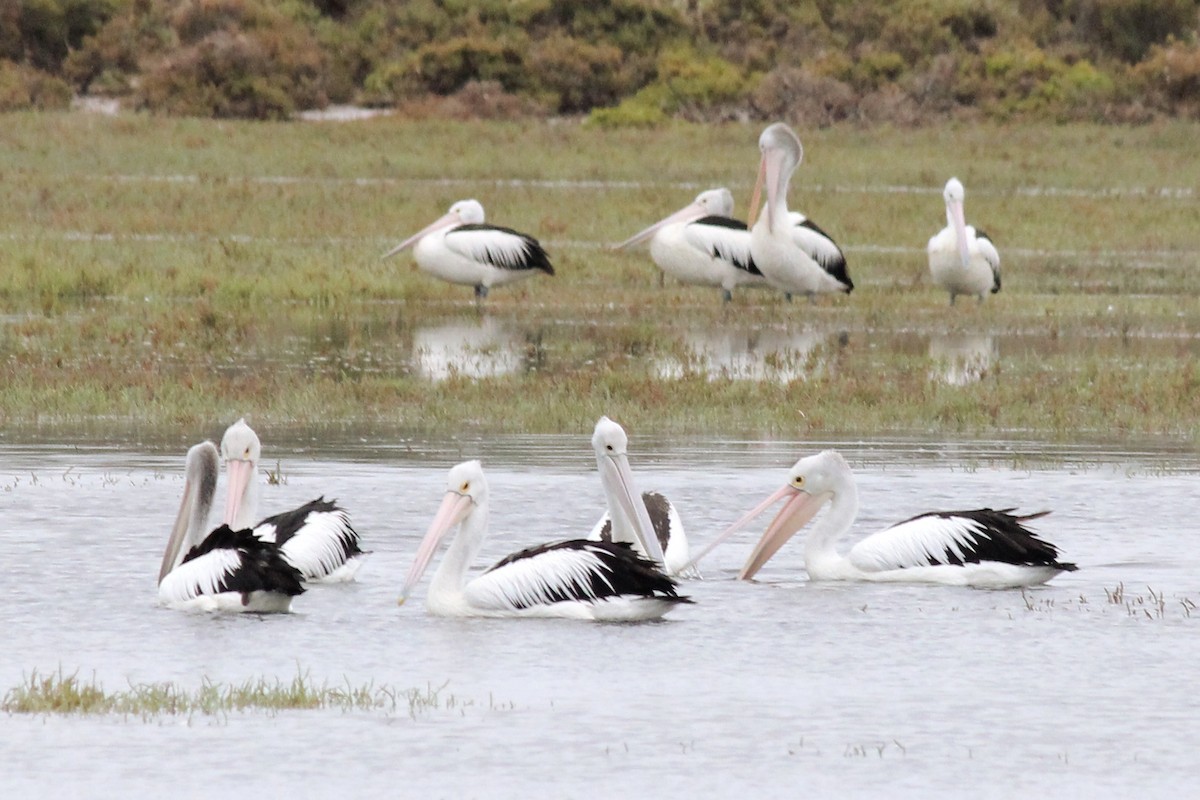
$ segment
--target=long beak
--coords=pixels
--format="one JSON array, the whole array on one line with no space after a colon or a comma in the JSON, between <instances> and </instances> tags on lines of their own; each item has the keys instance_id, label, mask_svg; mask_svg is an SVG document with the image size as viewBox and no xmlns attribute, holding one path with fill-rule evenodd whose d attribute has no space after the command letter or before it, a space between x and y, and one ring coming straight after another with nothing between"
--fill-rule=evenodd
<instances>
[{"instance_id":1,"label":"long beak","mask_svg":"<svg viewBox=\"0 0 1200 800\"><path fill-rule=\"evenodd\" d=\"M230 459L227 463L228 483L225 512L223 522L233 528L240 514L243 500L250 482L254 478L253 465L251 461L236 459Z\"/></svg>"},{"instance_id":2,"label":"long beak","mask_svg":"<svg viewBox=\"0 0 1200 800\"><path fill-rule=\"evenodd\" d=\"M389 258L401 252L414 244L425 236L433 232L459 223L459 218L456 214L447 213L417 233L406 239L382 256L381 260Z\"/></svg>"},{"instance_id":3,"label":"long beak","mask_svg":"<svg viewBox=\"0 0 1200 800\"><path fill-rule=\"evenodd\" d=\"M664 565L665 557L642 496L637 490L625 455L610 455L601 460L599 464L603 486L611 487L610 498L616 501L617 509L611 509L613 515L620 512L629 523L644 552L659 565Z\"/></svg>"},{"instance_id":4,"label":"long beak","mask_svg":"<svg viewBox=\"0 0 1200 800\"><path fill-rule=\"evenodd\" d=\"M775 494L782 496L792 495L770 524L753 550L739 574L739 579L748 580L771 558L786 541L815 516L829 495L823 493L814 495L787 486Z\"/></svg>"},{"instance_id":5,"label":"long beak","mask_svg":"<svg viewBox=\"0 0 1200 800\"><path fill-rule=\"evenodd\" d=\"M970 256L966 233L965 215L962 201L953 201L948 206L948 215L954 228L960 256L964 269L969 266Z\"/></svg>"},{"instance_id":6,"label":"long beak","mask_svg":"<svg viewBox=\"0 0 1200 800\"><path fill-rule=\"evenodd\" d=\"M635 245L647 240L664 227L677 223L687 223L701 218L707 214L707 210L697 203L692 203L667 217L657 222L614 247L613 249L621 249Z\"/></svg>"},{"instance_id":7,"label":"long beak","mask_svg":"<svg viewBox=\"0 0 1200 800\"><path fill-rule=\"evenodd\" d=\"M444 498L418 549L416 556L407 576L397 603L403 605L419 581L443 538L468 515L475 503L470 496L449 490Z\"/></svg>"},{"instance_id":8,"label":"long beak","mask_svg":"<svg viewBox=\"0 0 1200 800\"><path fill-rule=\"evenodd\" d=\"M160 568L158 579L159 584L174 567L183 545L191 515L195 495L198 490L196 484L189 479L185 479L183 498L176 518L173 524L165 553Z\"/></svg>"},{"instance_id":9,"label":"long beak","mask_svg":"<svg viewBox=\"0 0 1200 800\"><path fill-rule=\"evenodd\" d=\"M685 565L684 570L693 567L719 545L735 533L741 530L770 507L780 500L796 492L791 486L784 486L718 535Z\"/></svg>"},{"instance_id":10,"label":"long beak","mask_svg":"<svg viewBox=\"0 0 1200 800\"><path fill-rule=\"evenodd\" d=\"M757 217L760 211L760 206L762 189L766 174L766 159L764 155L760 160L760 167L750 203L749 210L748 228L753 228Z\"/></svg>"}]
</instances>

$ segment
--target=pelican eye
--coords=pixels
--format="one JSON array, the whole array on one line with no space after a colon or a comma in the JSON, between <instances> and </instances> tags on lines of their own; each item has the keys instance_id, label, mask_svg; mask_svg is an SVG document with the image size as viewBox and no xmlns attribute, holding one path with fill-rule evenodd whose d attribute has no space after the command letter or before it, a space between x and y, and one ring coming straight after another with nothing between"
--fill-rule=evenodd
<instances>
[{"instance_id":1,"label":"pelican eye","mask_svg":"<svg viewBox=\"0 0 1200 800\"><path fill-rule=\"evenodd\" d=\"M611 452L614 449L612 445L611 444L607 444L609 445L606 445L606 449Z\"/></svg>"},{"instance_id":2,"label":"pelican eye","mask_svg":"<svg viewBox=\"0 0 1200 800\"><path fill-rule=\"evenodd\" d=\"M802 475L794 478L793 483L797 488L803 487L805 482L805 477Z\"/></svg>"},{"instance_id":3,"label":"pelican eye","mask_svg":"<svg viewBox=\"0 0 1200 800\"><path fill-rule=\"evenodd\" d=\"M465 482L460 486L460 491L464 493L468 492L470 487L470 482Z\"/></svg>"}]
</instances>

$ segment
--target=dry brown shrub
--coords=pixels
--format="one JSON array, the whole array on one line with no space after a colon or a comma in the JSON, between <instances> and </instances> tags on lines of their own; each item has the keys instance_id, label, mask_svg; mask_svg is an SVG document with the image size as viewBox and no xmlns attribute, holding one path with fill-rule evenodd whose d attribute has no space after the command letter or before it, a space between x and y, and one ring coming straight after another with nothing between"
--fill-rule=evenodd
<instances>
[{"instance_id":1,"label":"dry brown shrub","mask_svg":"<svg viewBox=\"0 0 1200 800\"><path fill-rule=\"evenodd\" d=\"M1200 118L1200 44L1194 43L1188 44L1172 41L1167 44L1153 47L1145 60L1138 64L1134 70L1134 78L1146 92L1145 101L1160 110L1193 118Z\"/></svg>"},{"instance_id":2,"label":"dry brown shrub","mask_svg":"<svg viewBox=\"0 0 1200 800\"><path fill-rule=\"evenodd\" d=\"M543 115L546 111L531 99L506 92L498 81L470 81L457 92L449 96L425 95L401 102L397 107L399 114L412 119L439 119L466 120L482 119L497 120L513 120Z\"/></svg>"},{"instance_id":3,"label":"dry brown shrub","mask_svg":"<svg viewBox=\"0 0 1200 800\"><path fill-rule=\"evenodd\" d=\"M834 78L816 75L801 67L780 67L765 75L752 94L751 105L756 115L764 119L784 119L805 127L827 127L839 122L857 118L859 97L847 83Z\"/></svg>"}]
</instances>

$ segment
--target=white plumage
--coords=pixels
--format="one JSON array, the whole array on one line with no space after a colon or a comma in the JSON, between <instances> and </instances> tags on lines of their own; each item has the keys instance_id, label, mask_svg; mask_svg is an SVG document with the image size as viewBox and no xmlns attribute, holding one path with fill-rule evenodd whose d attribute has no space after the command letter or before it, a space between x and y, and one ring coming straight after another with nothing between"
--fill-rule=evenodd
<instances>
[{"instance_id":1,"label":"white plumage","mask_svg":"<svg viewBox=\"0 0 1200 800\"><path fill-rule=\"evenodd\" d=\"M775 123L764 130L759 141L761 155L760 168L751 203L750 247L754 263L771 285L788 294L804 294L811 298L820 293L841 292L849 293L853 288L843 253L828 235L804 216L787 209L787 194L791 176L802 160L803 150L796 134L784 123ZM754 216L759 210L759 200L765 183L767 197L764 211L755 223Z\"/></svg>"},{"instance_id":2,"label":"white plumage","mask_svg":"<svg viewBox=\"0 0 1200 800\"><path fill-rule=\"evenodd\" d=\"M733 195L724 187L701 192L692 203L647 228L618 245L618 249L635 245L650 238L650 256L664 273L686 284L721 288L725 302L731 300L733 291L736 287L765 285L766 279L753 263L750 250L750 233L745 224L733 218Z\"/></svg>"},{"instance_id":3,"label":"white plumage","mask_svg":"<svg viewBox=\"0 0 1200 800\"><path fill-rule=\"evenodd\" d=\"M946 184L943 194L946 210L947 226L929 240L927 248L931 277L935 283L949 292L951 306L959 294L975 295L981 304L987 293L998 293L1001 287L999 253L985 233L965 223L964 203L965 190L958 178L951 178Z\"/></svg>"},{"instance_id":4,"label":"white plumage","mask_svg":"<svg viewBox=\"0 0 1200 800\"><path fill-rule=\"evenodd\" d=\"M468 461L451 468L443 501L419 547L401 593L400 603L404 603L419 581L441 542L455 527L459 528L431 581L426 600L430 613L443 616L519 617L556 617L603 621L633 621L659 618L677 604L691 601L677 595L674 581L661 572L654 563L641 558L626 544L572 540L543 545L514 553L469 582L465 575L487 532L488 488L479 461Z\"/></svg>"},{"instance_id":5,"label":"white plumage","mask_svg":"<svg viewBox=\"0 0 1200 800\"><path fill-rule=\"evenodd\" d=\"M483 206L473 198L454 203L445 215L402 242L382 257L386 259L410 247L414 247L414 257L420 269L450 283L474 286L477 299L485 298L491 286L500 286L542 272L553 276L554 271L546 253L538 241L531 236L506 228L486 224Z\"/></svg>"},{"instance_id":6,"label":"white plumage","mask_svg":"<svg viewBox=\"0 0 1200 800\"><path fill-rule=\"evenodd\" d=\"M849 529L858 511L857 491L849 467L839 453L829 450L797 461L791 470L787 484L721 534L696 557L697 561L776 502L787 500L753 549L738 577L751 579L779 548L827 504L829 512L812 526L805 543L805 564L810 580L845 580L883 582L924 582L990 588L1008 588L1041 584L1063 571L1076 570L1075 564L1059 561L1057 548L1025 527L1025 523L1049 512L1018 516L1007 510L983 509L922 514L862 539L843 557L835 548L836 539Z\"/></svg>"}]
</instances>

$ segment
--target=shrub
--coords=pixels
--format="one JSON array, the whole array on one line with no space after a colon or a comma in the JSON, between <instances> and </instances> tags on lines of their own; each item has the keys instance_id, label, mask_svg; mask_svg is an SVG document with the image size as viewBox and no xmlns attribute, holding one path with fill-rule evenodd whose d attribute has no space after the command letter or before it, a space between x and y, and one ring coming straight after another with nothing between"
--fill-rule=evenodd
<instances>
[{"instance_id":1,"label":"shrub","mask_svg":"<svg viewBox=\"0 0 1200 800\"><path fill-rule=\"evenodd\" d=\"M561 34L557 34L534 43L528 58L527 68L533 91L545 96L545 104L561 113L585 112L595 107L613 105L624 94L634 88L630 76L624 71L621 51L611 44L594 45Z\"/></svg>"},{"instance_id":2,"label":"shrub","mask_svg":"<svg viewBox=\"0 0 1200 800\"><path fill-rule=\"evenodd\" d=\"M251 0L191 0L180 5L171 15L171 27L179 44L142 66L144 76L136 95L138 106L171 114L225 117L285 118L299 108L323 107L327 102L324 87L324 57L308 30L282 13Z\"/></svg>"},{"instance_id":3,"label":"shrub","mask_svg":"<svg viewBox=\"0 0 1200 800\"><path fill-rule=\"evenodd\" d=\"M1075 0L1074 8L1077 32L1083 40L1095 46L1103 53L1134 63L1142 59L1154 45L1165 42L1171 36L1185 38L1195 30L1197 19L1196 0Z\"/></svg>"},{"instance_id":4,"label":"shrub","mask_svg":"<svg viewBox=\"0 0 1200 800\"><path fill-rule=\"evenodd\" d=\"M38 69L50 72L57 71L71 50L79 47L85 38L95 33L117 10L118 0L21 0L21 2L8 2L0 13L0 56L19 62L24 62Z\"/></svg>"},{"instance_id":5,"label":"shrub","mask_svg":"<svg viewBox=\"0 0 1200 800\"><path fill-rule=\"evenodd\" d=\"M752 94L751 104L759 118L787 120L801 127L825 127L856 117L859 97L850 85L835 78L815 74L805 68L781 67L765 75Z\"/></svg>"},{"instance_id":6,"label":"shrub","mask_svg":"<svg viewBox=\"0 0 1200 800\"><path fill-rule=\"evenodd\" d=\"M496 81L509 91L521 88L525 78L523 48L511 43L484 36L459 36L443 42L432 42L421 47L406 68L417 89L444 95L456 91L470 81Z\"/></svg>"},{"instance_id":7,"label":"shrub","mask_svg":"<svg viewBox=\"0 0 1200 800\"><path fill-rule=\"evenodd\" d=\"M20 65L8 60L0 60L0 112L29 109L50 110L64 109L69 107L72 97L72 91L65 82L43 71Z\"/></svg>"},{"instance_id":8,"label":"shrub","mask_svg":"<svg viewBox=\"0 0 1200 800\"><path fill-rule=\"evenodd\" d=\"M1134 80L1144 90L1148 104L1161 111L1185 116L1195 119L1200 118L1200 44L1195 43L1185 44L1170 40L1167 44L1153 47L1145 60L1138 64L1134 70Z\"/></svg>"},{"instance_id":9,"label":"shrub","mask_svg":"<svg viewBox=\"0 0 1200 800\"><path fill-rule=\"evenodd\" d=\"M613 108L596 108L589 113L586 124L608 129L636 127L654 127L666 122L668 117L660 108L630 99Z\"/></svg>"}]
</instances>

